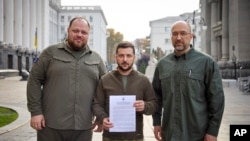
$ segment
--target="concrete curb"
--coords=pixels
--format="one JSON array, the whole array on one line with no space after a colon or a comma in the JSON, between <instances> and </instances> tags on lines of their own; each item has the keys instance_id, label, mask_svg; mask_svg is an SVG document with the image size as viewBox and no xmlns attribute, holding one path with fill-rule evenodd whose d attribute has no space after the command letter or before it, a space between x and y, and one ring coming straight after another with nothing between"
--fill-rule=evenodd
<instances>
[{"instance_id":1,"label":"concrete curb","mask_svg":"<svg viewBox=\"0 0 250 141\"><path fill-rule=\"evenodd\" d=\"M0 104L0 106L10 108L14 110L18 113L18 118L14 121L8 125L5 126L0 128L0 135L11 131L22 126L27 123L30 119L30 113L25 109L18 107L17 107L10 105L6 105Z\"/></svg>"}]
</instances>

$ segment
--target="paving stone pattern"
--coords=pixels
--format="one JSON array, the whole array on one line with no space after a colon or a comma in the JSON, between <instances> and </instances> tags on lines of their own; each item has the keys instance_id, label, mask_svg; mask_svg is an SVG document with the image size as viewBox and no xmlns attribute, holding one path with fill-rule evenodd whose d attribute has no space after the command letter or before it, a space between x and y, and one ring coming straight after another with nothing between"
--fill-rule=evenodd
<instances>
[{"instance_id":1,"label":"paving stone pattern","mask_svg":"<svg viewBox=\"0 0 250 141\"><path fill-rule=\"evenodd\" d=\"M8 77L0 80L0 106L7 106L16 110L20 115L18 119L11 124L7 126L0 129L0 141L36 141L36 131L31 128L29 124L30 116L27 110L26 91L26 87L27 81L20 81L21 77ZM226 84L224 88L225 94L225 99L226 101L225 106L225 110L218 138L218 141L229 141L229 124L250 124L250 103L249 105L250 98L250 94L245 94L241 93L237 87L232 85L231 84L229 88ZM144 131L145 141L155 141L153 133L152 120L151 116L144 116ZM102 137L102 133L94 133L93 137L93 141L101 141Z\"/></svg>"}]
</instances>

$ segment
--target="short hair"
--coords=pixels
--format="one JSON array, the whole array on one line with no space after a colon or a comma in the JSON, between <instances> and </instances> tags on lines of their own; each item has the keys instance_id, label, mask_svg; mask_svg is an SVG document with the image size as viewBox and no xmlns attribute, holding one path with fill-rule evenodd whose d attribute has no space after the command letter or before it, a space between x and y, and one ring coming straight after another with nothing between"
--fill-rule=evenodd
<instances>
[{"instance_id":1,"label":"short hair","mask_svg":"<svg viewBox=\"0 0 250 141\"><path fill-rule=\"evenodd\" d=\"M90 25L87 19L83 17L75 17L72 19L71 20L69 24L69 28L70 28L73 22L78 19L86 21L90 29Z\"/></svg>"},{"instance_id":2,"label":"short hair","mask_svg":"<svg viewBox=\"0 0 250 141\"><path fill-rule=\"evenodd\" d=\"M116 55L118 53L118 49L123 48L132 48L133 52L134 55L135 53L135 49L133 44L127 41L124 41L120 42L117 46L116 51Z\"/></svg>"}]
</instances>

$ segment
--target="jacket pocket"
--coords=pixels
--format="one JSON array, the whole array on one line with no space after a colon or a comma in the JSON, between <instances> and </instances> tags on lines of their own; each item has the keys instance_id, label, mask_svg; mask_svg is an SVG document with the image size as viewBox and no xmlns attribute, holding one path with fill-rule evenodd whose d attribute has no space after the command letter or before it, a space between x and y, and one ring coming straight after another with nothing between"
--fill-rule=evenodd
<instances>
[{"instance_id":1,"label":"jacket pocket","mask_svg":"<svg viewBox=\"0 0 250 141\"><path fill-rule=\"evenodd\" d=\"M83 62L85 63L83 64L90 65L98 65L99 63L99 61L93 60L87 60Z\"/></svg>"},{"instance_id":2,"label":"jacket pocket","mask_svg":"<svg viewBox=\"0 0 250 141\"><path fill-rule=\"evenodd\" d=\"M170 90L171 86L171 78L170 80L171 76L170 73L162 73L162 75L161 73L159 77L161 84L161 86L164 90L166 87L166 90Z\"/></svg>"},{"instance_id":3,"label":"jacket pocket","mask_svg":"<svg viewBox=\"0 0 250 141\"><path fill-rule=\"evenodd\" d=\"M190 72L192 73L190 73L189 71L187 77L190 79L195 80L199 80L199 81L203 80L203 76L199 73Z\"/></svg>"},{"instance_id":4,"label":"jacket pocket","mask_svg":"<svg viewBox=\"0 0 250 141\"><path fill-rule=\"evenodd\" d=\"M163 74L160 74L159 78L161 79L159 80L165 79L169 79L170 77L170 73L162 73Z\"/></svg>"},{"instance_id":5,"label":"jacket pocket","mask_svg":"<svg viewBox=\"0 0 250 141\"><path fill-rule=\"evenodd\" d=\"M171 74L169 73L162 73L161 75L160 73L159 80L160 78L160 83L162 91L162 95L163 99L168 98L166 97L170 96L171 92L172 92L171 85Z\"/></svg>"},{"instance_id":6,"label":"jacket pocket","mask_svg":"<svg viewBox=\"0 0 250 141\"><path fill-rule=\"evenodd\" d=\"M185 76L183 76L187 79L183 79L186 81L183 81L183 86L185 86L184 89L188 91L182 93L187 96L192 96L193 99L199 100L205 98L203 97L204 85L204 75L200 72L194 72L186 71Z\"/></svg>"},{"instance_id":7,"label":"jacket pocket","mask_svg":"<svg viewBox=\"0 0 250 141\"><path fill-rule=\"evenodd\" d=\"M73 61L71 60L66 58L54 56L53 57L54 60L66 63L69 63Z\"/></svg>"},{"instance_id":8,"label":"jacket pocket","mask_svg":"<svg viewBox=\"0 0 250 141\"><path fill-rule=\"evenodd\" d=\"M99 67L99 61L97 60L85 60L83 63L83 68L80 70L84 70L83 72L89 75L87 76L90 77L97 79L95 80L98 80L100 75L99 69L98 65Z\"/></svg>"},{"instance_id":9,"label":"jacket pocket","mask_svg":"<svg viewBox=\"0 0 250 141\"><path fill-rule=\"evenodd\" d=\"M68 76L70 73L70 71L72 67L71 68L72 64L72 60L58 56L53 56L53 60L51 61L48 69L48 73L51 75L66 76Z\"/></svg>"}]
</instances>

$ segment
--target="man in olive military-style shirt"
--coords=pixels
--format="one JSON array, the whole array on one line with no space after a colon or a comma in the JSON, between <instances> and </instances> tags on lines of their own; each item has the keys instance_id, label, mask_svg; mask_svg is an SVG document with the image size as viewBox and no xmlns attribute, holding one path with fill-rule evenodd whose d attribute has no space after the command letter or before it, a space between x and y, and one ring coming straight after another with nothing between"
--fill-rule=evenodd
<instances>
[{"instance_id":1,"label":"man in olive military-style shirt","mask_svg":"<svg viewBox=\"0 0 250 141\"><path fill-rule=\"evenodd\" d=\"M90 26L87 20L81 17L72 18L68 28L68 37L66 41L55 45L52 45L45 49L39 57L39 59L33 66L28 80L27 89L28 108L31 114L31 127L37 130L37 137L38 141L60 141L64 140L73 141L92 141L92 122L93 118L92 109L92 102L98 82L101 76L106 73L106 68L102 59L97 53L91 50L87 44L90 32ZM98 128L99 132L102 128Z\"/></svg>"}]
</instances>

